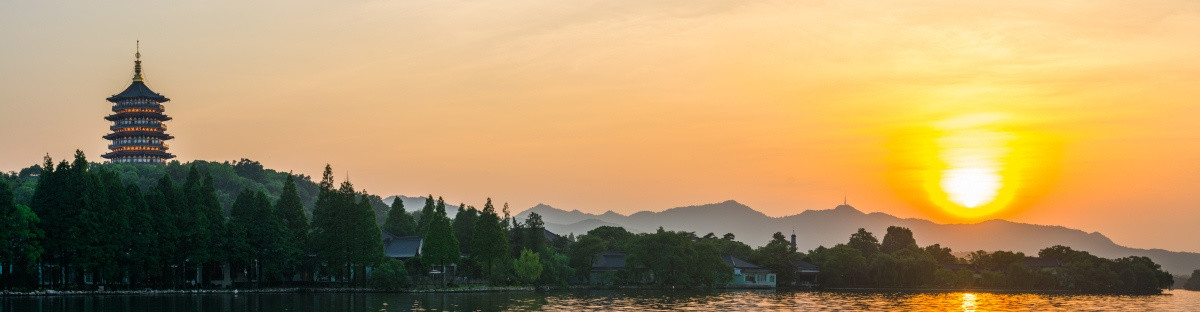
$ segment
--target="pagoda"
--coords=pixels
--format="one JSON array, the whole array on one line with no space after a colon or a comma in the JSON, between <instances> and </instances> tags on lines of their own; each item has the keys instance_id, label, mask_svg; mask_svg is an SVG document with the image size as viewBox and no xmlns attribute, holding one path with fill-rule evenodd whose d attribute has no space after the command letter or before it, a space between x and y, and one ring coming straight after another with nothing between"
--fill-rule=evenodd
<instances>
[{"instance_id":1,"label":"pagoda","mask_svg":"<svg viewBox=\"0 0 1200 312\"><path fill-rule=\"evenodd\" d=\"M166 133L165 121L172 119L165 115L163 103L169 101L169 99L149 89L145 83L141 73L140 48L135 52L135 63L133 81L125 90L106 99L113 104L112 109L113 113L104 118L114 123L110 128L112 132L102 138L112 141L109 146L110 152L101 156L115 163L161 164L175 156L167 152L169 147L165 141L175 138Z\"/></svg>"}]
</instances>

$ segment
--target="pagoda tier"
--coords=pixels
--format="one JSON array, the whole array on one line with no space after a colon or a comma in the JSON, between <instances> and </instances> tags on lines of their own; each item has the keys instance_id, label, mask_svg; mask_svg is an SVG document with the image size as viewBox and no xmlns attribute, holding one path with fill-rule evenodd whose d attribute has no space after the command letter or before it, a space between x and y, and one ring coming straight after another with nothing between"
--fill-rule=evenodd
<instances>
[{"instance_id":1,"label":"pagoda tier","mask_svg":"<svg viewBox=\"0 0 1200 312\"><path fill-rule=\"evenodd\" d=\"M157 150L166 150L170 146L161 140L157 140L150 138L129 138L127 139L122 139L114 140L114 142L107 147L111 150L137 150L139 149L148 150L152 149Z\"/></svg>"},{"instance_id":2,"label":"pagoda tier","mask_svg":"<svg viewBox=\"0 0 1200 312\"><path fill-rule=\"evenodd\" d=\"M175 138L168 134L162 132L150 131L123 131L121 132L116 132L103 136L104 139L109 140L116 140L121 138L142 137L150 137L162 140L169 140Z\"/></svg>"},{"instance_id":3,"label":"pagoda tier","mask_svg":"<svg viewBox=\"0 0 1200 312\"><path fill-rule=\"evenodd\" d=\"M169 153L163 151L147 150L125 150L121 151L114 151L102 155L102 157L120 163L162 163L164 160L174 158L175 156Z\"/></svg>"},{"instance_id":4,"label":"pagoda tier","mask_svg":"<svg viewBox=\"0 0 1200 312\"><path fill-rule=\"evenodd\" d=\"M167 129L163 123L155 121L151 122L146 122L142 120L118 120L117 123L123 123L111 126L110 125L110 130L117 132L163 132Z\"/></svg>"},{"instance_id":5,"label":"pagoda tier","mask_svg":"<svg viewBox=\"0 0 1200 312\"><path fill-rule=\"evenodd\" d=\"M162 112L148 112L130 111L126 110L105 117L106 120L113 121L124 119L141 119L161 121L168 121L173 118L162 114Z\"/></svg>"},{"instance_id":6,"label":"pagoda tier","mask_svg":"<svg viewBox=\"0 0 1200 312\"><path fill-rule=\"evenodd\" d=\"M162 103L169 101L169 99L149 89L142 78L140 52L135 54L135 73L132 84L120 93L106 99L115 104L111 107L114 114L106 116L105 119L114 123L109 129L113 132L102 137L113 142L109 145L110 152L101 156L115 163L130 163L161 164L175 156L167 152L169 147L166 141L175 138L165 132L167 128L164 123L172 119L164 114L165 108Z\"/></svg>"}]
</instances>

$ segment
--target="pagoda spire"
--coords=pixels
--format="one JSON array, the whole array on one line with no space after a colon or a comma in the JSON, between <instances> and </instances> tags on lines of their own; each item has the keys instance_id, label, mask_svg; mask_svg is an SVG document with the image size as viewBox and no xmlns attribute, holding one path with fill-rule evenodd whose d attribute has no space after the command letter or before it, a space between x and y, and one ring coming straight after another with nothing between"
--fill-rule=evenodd
<instances>
[{"instance_id":1,"label":"pagoda spire","mask_svg":"<svg viewBox=\"0 0 1200 312\"><path fill-rule=\"evenodd\" d=\"M136 43L135 50L135 74L132 80L136 82L143 82L144 80L141 74L142 68L141 70L140 51L140 41L139 39Z\"/></svg>"}]
</instances>

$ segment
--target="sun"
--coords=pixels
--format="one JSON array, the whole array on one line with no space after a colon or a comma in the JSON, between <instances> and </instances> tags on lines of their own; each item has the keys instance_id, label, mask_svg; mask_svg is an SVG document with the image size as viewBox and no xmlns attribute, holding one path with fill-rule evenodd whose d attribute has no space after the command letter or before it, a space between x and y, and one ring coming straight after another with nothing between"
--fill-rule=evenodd
<instances>
[{"instance_id":1,"label":"sun","mask_svg":"<svg viewBox=\"0 0 1200 312\"><path fill-rule=\"evenodd\" d=\"M1001 186L1001 178L994 168L974 167L970 168L957 168L946 170L941 179L941 187L947 192L948 200L968 208L975 208L990 202L994 200Z\"/></svg>"},{"instance_id":2,"label":"sun","mask_svg":"<svg viewBox=\"0 0 1200 312\"><path fill-rule=\"evenodd\" d=\"M974 222L992 218L1005 218L1033 207L1052 188L1060 169L1062 138L1039 127L1044 118L996 112L973 112L968 113L940 115L932 119L916 120L901 127L888 129L890 138L887 143L889 168L884 173L890 186L897 196L923 212L933 220L944 222Z\"/></svg>"},{"instance_id":3,"label":"sun","mask_svg":"<svg viewBox=\"0 0 1200 312\"><path fill-rule=\"evenodd\" d=\"M887 173L889 181L897 195L927 213L936 220L949 222L974 221L990 218L999 218L1023 209L1045 190L1048 177L1055 171L1046 160L1052 158L1052 137L1030 128L1030 118L1006 113L968 113L945 116L929 121L917 122L903 128L895 129L889 142L891 168Z\"/></svg>"},{"instance_id":4,"label":"sun","mask_svg":"<svg viewBox=\"0 0 1200 312\"><path fill-rule=\"evenodd\" d=\"M1001 114L972 114L944 120L935 124L934 152L929 161L932 165L928 173L926 188L934 203L947 212L963 218L974 218L991 215L1005 208L1018 182L1017 171L1013 170L1019 161L1013 157L1016 135L999 127L1009 116Z\"/></svg>"},{"instance_id":5,"label":"sun","mask_svg":"<svg viewBox=\"0 0 1200 312\"><path fill-rule=\"evenodd\" d=\"M937 151L937 158L942 164L938 179L940 190L946 194L947 200L964 208L971 209L979 208L995 201L1005 181L1001 173L1007 157L1011 152L1010 143L1013 139L1010 133L990 129L985 127L1002 117L986 115L974 115L945 121L938 124L942 136L936 139Z\"/></svg>"},{"instance_id":6,"label":"sun","mask_svg":"<svg viewBox=\"0 0 1200 312\"><path fill-rule=\"evenodd\" d=\"M996 126L1010 117L1002 114L971 114L943 120L934 124L933 151L927 160L929 169L926 173L926 190L935 204L946 212L962 218L977 218L994 214L1004 208L1017 182L1011 167L1015 160L1011 157L1015 135Z\"/></svg>"}]
</instances>

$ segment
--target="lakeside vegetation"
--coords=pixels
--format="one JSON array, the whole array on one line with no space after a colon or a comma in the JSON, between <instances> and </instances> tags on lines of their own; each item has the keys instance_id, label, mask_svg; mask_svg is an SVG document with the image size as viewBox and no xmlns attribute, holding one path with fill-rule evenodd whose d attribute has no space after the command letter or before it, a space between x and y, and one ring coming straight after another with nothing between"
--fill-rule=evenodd
<instances>
[{"instance_id":1,"label":"lakeside vegetation","mask_svg":"<svg viewBox=\"0 0 1200 312\"><path fill-rule=\"evenodd\" d=\"M592 267L602 253L626 253L626 266L611 274L610 285L661 287L724 287L734 271L719 257L729 255L755 263L775 274L781 288L800 285L796 261L806 261L821 267L814 281L822 287L1049 290L1125 293L1152 293L1172 284L1172 277L1147 257L1105 259L1059 245L1041 250L1038 259L1054 262L1053 266L1029 267L1024 253L974 251L964 258L955 257L951 250L936 244L920 248L909 229L891 226L881 241L862 228L845 243L801 253L779 232L768 243L755 249L733 236L662 230L635 234L618 227L599 227L581 235L550 236L536 212L521 221L511 216L507 203L497 210L490 197L481 209L460 203L453 219L447 217L447 202L430 194L421 210L409 214L398 197L381 211L378 197L356 189L348 180L336 185L328 165L319 181L266 169L254 161L173 163L163 166L90 164L79 151L72 161L51 162L0 177L0 242L0 285L7 289L34 289L40 277L54 289L208 288L213 280L235 280L243 287L311 286L362 287L395 290L417 287L453 287L460 283L479 283L497 286L593 284ZM385 232L395 236L424 237L419 256L402 260L385 257L381 237Z\"/></svg>"},{"instance_id":2,"label":"lakeside vegetation","mask_svg":"<svg viewBox=\"0 0 1200 312\"><path fill-rule=\"evenodd\" d=\"M1020 252L1000 251L993 252L975 251L962 258L955 257L950 249L935 244L919 248L908 228L889 227L881 244L871 233L861 229L852 235L847 243L828 248L820 247L810 252L806 258L821 266L820 283L826 287L926 288L957 289L976 288L1022 290L1061 290L1103 293L1155 293L1174 284L1173 277L1149 258L1132 256L1116 259L1105 259L1064 246L1053 246L1041 250L1035 259ZM1027 260L1035 260L1044 264L1033 268L1026 264Z\"/></svg>"},{"instance_id":3,"label":"lakeside vegetation","mask_svg":"<svg viewBox=\"0 0 1200 312\"><path fill-rule=\"evenodd\" d=\"M1189 290L1196 291L1200 291L1200 269L1193 271L1191 275L1187 280L1183 287L1184 289Z\"/></svg>"}]
</instances>

